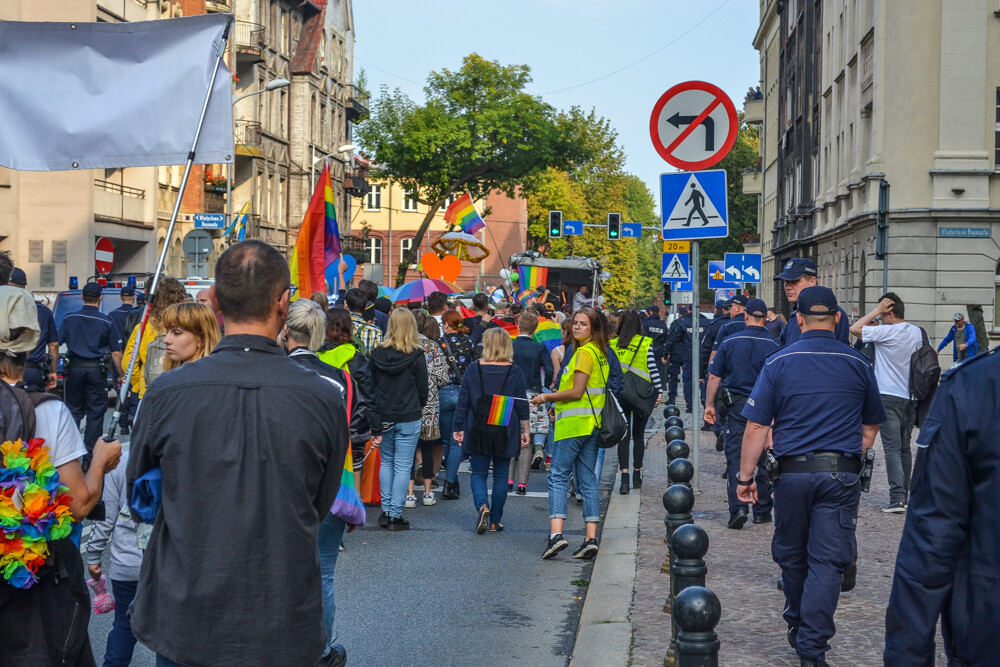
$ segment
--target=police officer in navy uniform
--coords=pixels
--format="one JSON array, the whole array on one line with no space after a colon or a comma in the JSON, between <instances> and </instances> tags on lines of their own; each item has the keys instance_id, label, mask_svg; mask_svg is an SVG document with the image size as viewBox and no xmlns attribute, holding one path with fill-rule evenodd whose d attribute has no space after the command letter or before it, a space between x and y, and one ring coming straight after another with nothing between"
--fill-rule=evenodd
<instances>
[{"instance_id":1,"label":"police officer in navy uniform","mask_svg":"<svg viewBox=\"0 0 1000 667\"><path fill-rule=\"evenodd\" d=\"M666 355L667 327L665 323L659 318L659 309L655 306L650 306L646 311L648 315L642 324L643 334L653 339L651 346L658 365L658 372L662 378L664 372L664 359ZM675 395L676 393L676 374L675 376Z\"/></svg>"},{"instance_id":2,"label":"police officer in navy uniform","mask_svg":"<svg viewBox=\"0 0 1000 667\"><path fill-rule=\"evenodd\" d=\"M58 334L52 311L42 303L35 301L40 329L40 335L37 345L29 354L23 378L24 383L30 392L42 392L55 388L57 384L57 367L59 351ZM9 284L26 290L27 281L25 272L19 268L14 268L11 274Z\"/></svg>"},{"instance_id":3,"label":"police officer in navy uniform","mask_svg":"<svg viewBox=\"0 0 1000 667\"><path fill-rule=\"evenodd\" d=\"M671 366L676 363L683 368L683 391L687 407L686 412L692 412L694 404L691 395L691 379L693 371L692 353L693 320L689 306L679 306L679 316L671 325L668 331L667 346ZM708 320L699 314L699 330L703 333ZM676 385L670 388L668 376L668 399L672 396L676 399ZM704 399L704 385L701 384L701 399Z\"/></svg>"},{"instance_id":4,"label":"police officer in navy uniform","mask_svg":"<svg viewBox=\"0 0 1000 667\"><path fill-rule=\"evenodd\" d=\"M897 556L893 584L886 615L884 665L934 666L938 616L949 665L995 665L1000 663L1000 516L995 509L1000 493L1000 354L996 350L976 356L945 373L919 434L906 520Z\"/></svg>"},{"instance_id":5,"label":"police officer in navy uniform","mask_svg":"<svg viewBox=\"0 0 1000 667\"><path fill-rule=\"evenodd\" d=\"M129 284L120 289L120 296L122 305L108 313L108 317L113 321L118 328L123 340L125 340L125 325L128 313L132 311L134 307L133 303L135 298L135 288Z\"/></svg>"},{"instance_id":6,"label":"police officer in navy uniform","mask_svg":"<svg viewBox=\"0 0 1000 667\"><path fill-rule=\"evenodd\" d=\"M78 426L83 416L87 419L84 440L87 450L91 453L103 427L103 418L108 406L108 398L105 373L101 369L101 357L110 351L117 375L121 377L122 339L118 328L109 317L99 311L103 290L97 283L91 282L85 285L82 291L84 305L81 310L67 315L63 320L58 341L67 346L67 364L64 394L65 402Z\"/></svg>"},{"instance_id":7,"label":"police officer in navy uniform","mask_svg":"<svg viewBox=\"0 0 1000 667\"><path fill-rule=\"evenodd\" d=\"M744 312L749 300L744 294L737 294L729 301L729 312L730 318L717 332L714 338L712 350L709 361L714 357L721 344L727 337L735 334L743 330L746 325L745 323Z\"/></svg>"},{"instance_id":8,"label":"police officer in navy uniform","mask_svg":"<svg viewBox=\"0 0 1000 667\"><path fill-rule=\"evenodd\" d=\"M781 568L789 642L797 651L802 665L826 665L824 657L835 630L833 620L845 572L857 558L856 525L861 488L862 452L872 446L880 423L886 419L874 373L867 359L835 338L834 332L842 317L832 290L817 286L804 289L798 296L797 329L803 332L799 341L769 356L742 411L747 420L738 483L738 500L756 503L758 496L754 474L766 444L769 427L773 432L773 452L779 463L779 477L774 484L774 532L771 555Z\"/></svg>"},{"instance_id":9,"label":"police officer in navy uniform","mask_svg":"<svg viewBox=\"0 0 1000 667\"><path fill-rule=\"evenodd\" d=\"M736 494L736 476L739 471L743 437L747 419L741 413L767 357L781 347L778 340L769 334L764 327L767 311L765 301L752 299L747 302L745 313L746 325L743 330L726 338L720 346L708 369L705 417L706 423L715 424L718 419L715 400L723 384L733 400L724 419L723 434L728 476L728 496L730 516L728 528L740 530L748 519L748 504L739 501ZM761 460L755 475L758 485L758 500L753 507L753 524L770 523L772 519L772 506L770 484Z\"/></svg>"},{"instance_id":10,"label":"police officer in navy uniform","mask_svg":"<svg viewBox=\"0 0 1000 667\"><path fill-rule=\"evenodd\" d=\"M784 281L783 285L786 296L790 304L795 305L802 290L818 284L817 271L815 263L806 258L794 258L786 261L782 272L774 278ZM786 326L782 331L779 340L784 347L797 341L801 333L793 310ZM836 339L846 344L850 345L849 322L846 312L838 306L841 316L836 326L835 335Z\"/></svg>"}]
</instances>

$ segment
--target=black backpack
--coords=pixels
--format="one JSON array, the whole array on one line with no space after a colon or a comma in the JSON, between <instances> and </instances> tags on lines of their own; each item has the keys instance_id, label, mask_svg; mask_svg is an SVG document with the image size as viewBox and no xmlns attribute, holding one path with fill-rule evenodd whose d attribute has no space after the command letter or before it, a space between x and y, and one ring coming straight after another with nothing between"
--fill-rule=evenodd
<instances>
[{"instance_id":1,"label":"black backpack","mask_svg":"<svg viewBox=\"0 0 1000 667\"><path fill-rule=\"evenodd\" d=\"M495 394L488 393L483 378L480 364L476 361L476 366L483 392L476 401L473 418L473 423L469 435L469 444L470 450L473 454L485 456L502 456L507 448L509 426L493 425L488 423L489 416ZM501 391L506 385L513 365L510 365L500 385Z\"/></svg>"},{"instance_id":2,"label":"black backpack","mask_svg":"<svg viewBox=\"0 0 1000 667\"><path fill-rule=\"evenodd\" d=\"M922 345L911 355L910 362L909 391L912 399L920 403L927 401L934 395L941 376L941 370L936 349L931 345L926 331L921 327Z\"/></svg>"}]
</instances>

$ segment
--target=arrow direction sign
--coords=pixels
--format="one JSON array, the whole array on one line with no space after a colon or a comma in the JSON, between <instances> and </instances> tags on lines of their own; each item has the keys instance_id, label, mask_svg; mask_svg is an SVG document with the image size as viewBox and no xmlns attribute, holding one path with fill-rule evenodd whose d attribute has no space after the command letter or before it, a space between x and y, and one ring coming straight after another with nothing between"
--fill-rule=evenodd
<instances>
[{"instance_id":1,"label":"arrow direction sign","mask_svg":"<svg viewBox=\"0 0 1000 667\"><path fill-rule=\"evenodd\" d=\"M583 236L583 221L575 220L563 220L563 236Z\"/></svg>"},{"instance_id":2,"label":"arrow direction sign","mask_svg":"<svg viewBox=\"0 0 1000 667\"><path fill-rule=\"evenodd\" d=\"M701 124L705 129L705 152L714 152L715 136L715 121L709 116L702 119ZM679 111L666 121L678 129L683 125L694 125L698 119L698 116L681 115Z\"/></svg>"},{"instance_id":3,"label":"arrow direction sign","mask_svg":"<svg viewBox=\"0 0 1000 667\"><path fill-rule=\"evenodd\" d=\"M621 238L642 238L642 223L621 223Z\"/></svg>"},{"instance_id":4,"label":"arrow direction sign","mask_svg":"<svg viewBox=\"0 0 1000 667\"><path fill-rule=\"evenodd\" d=\"M726 267L725 272L728 275L732 275L734 279L738 281L741 278L742 274L740 270L730 266L731 267Z\"/></svg>"},{"instance_id":5,"label":"arrow direction sign","mask_svg":"<svg viewBox=\"0 0 1000 667\"><path fill-rule=\"evenodd\" d=\"M756 283L760 282L762 266L762 256L758 254L726 253L724 262L725 266L724 270L727 277L732 276L732 282Z\"/></svg>"},{"instance_id":6,"label":"arrow direction sign","mask_svg":"<svg viewBox=\"0 0 1000 667\"><path fill-rule=\"evenodd\" d=\"M728 280L725 271L725 261L708 261L708 288L717 290L730 289L740 290L743 285L735 281Z\"/></svg>"}]
</instances>

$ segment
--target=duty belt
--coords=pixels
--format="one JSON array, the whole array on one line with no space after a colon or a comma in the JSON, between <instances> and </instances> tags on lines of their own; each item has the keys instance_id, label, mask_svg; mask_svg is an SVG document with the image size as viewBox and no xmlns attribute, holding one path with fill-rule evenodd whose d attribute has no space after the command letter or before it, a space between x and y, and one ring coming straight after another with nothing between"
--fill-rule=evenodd
<instances>
[{"instance_id":1,"label":"duty belt","mask_svg":"<svg viewBox=\"0 0 1000 667\"><path fill-rule=\"evenodd\" d=\"M860 459L852 455L848 455L842 452L819 451L808 455L796 456L786 456L778 458L779 474L824 472L835 473L841 472L859 474L862 469L862 463Z\"/></svg>"},{"instance_id":2,"label":"duty belt","mask_svg":"<svg viewBox=\"0 0 1000 667\"><path fill-rule=\"evenodd\" d=\"M72 357L68 357L69 361L70 367L81 368L99 368L101 364L99 359L88 359Z\"/></svg>"}]
</instances>

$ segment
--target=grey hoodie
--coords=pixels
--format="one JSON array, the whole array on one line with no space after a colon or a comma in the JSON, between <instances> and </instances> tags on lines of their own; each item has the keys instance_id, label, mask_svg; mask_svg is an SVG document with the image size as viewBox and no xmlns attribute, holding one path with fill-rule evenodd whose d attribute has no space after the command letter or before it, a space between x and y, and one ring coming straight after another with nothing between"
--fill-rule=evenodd
<instances>
[{"instance_id":1,"label":"grey hoodie","mask_svg":"<svg viewBox=\"0 0 1000 667\"><path fill-rule=\"evenodd\" d=\"M94 523L86 548L88 564L100 563L110 535L111 542L110 565L106 574L109 580L138 581L143 553L137 546L136 523L132 520L128 506L125 480L128 454L123 452L119 465L105 477L102 498L106 507L106 520Z\"/></svg>"}]
</instances>

